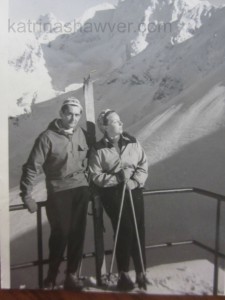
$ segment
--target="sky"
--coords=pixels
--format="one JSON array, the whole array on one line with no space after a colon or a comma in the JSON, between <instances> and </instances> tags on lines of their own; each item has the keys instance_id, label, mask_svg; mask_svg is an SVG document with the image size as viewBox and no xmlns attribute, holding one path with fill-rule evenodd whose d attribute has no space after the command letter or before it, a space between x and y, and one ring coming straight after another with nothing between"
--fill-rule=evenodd
<instances>
[{"instance_id":1,"label":"sky","mask_svg":"<svg viewBox=\"0 0 225 300\"><path fill-rule=\"evenodd\" d=\"M9 17L14 21L19 21L23 19L29 20L38 19L39 16L47 13L52 12L59 20L64 21L70 21L76 18L81 16L85 10L91 7L105 2L113 4L117 4L118 0L59 0L9 0ZM225 0L210 0L208 1L214 4L224 4Z\"/></svg>"},{"instance_id":2,"label":"sky","mask_svg":"<svg viewBox=\"0 0 225 300\"><path fill-rule=\"evenodd\" d=\"M29 20L37 19L41 15L51 12L61 21L70 21L76 18L81 16L85 10L91 7L102 3L106 3L117 4L118 0L59 0L9 0L9 17L14 21L19 21L22 19L31 19Z\"/></svg>"}]
</instances>

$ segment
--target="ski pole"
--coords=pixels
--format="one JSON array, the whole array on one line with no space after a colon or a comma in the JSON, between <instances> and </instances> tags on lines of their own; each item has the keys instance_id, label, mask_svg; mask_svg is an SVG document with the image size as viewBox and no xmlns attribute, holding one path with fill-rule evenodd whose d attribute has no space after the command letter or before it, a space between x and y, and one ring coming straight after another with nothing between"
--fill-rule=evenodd
<instances>
[{"instance_id":1,"label":"ski pole","mask_svg":"<svg viewBox=\"0 0 225 300\"><path fill-rule=\"evenodd\" d=\"M125 197L126 183L124 183L122 194L121 201L120 209L119 213L117 226L116 231L114 243L112 258L110 267L109 276L109 278L112 273L115 256L115 253L117 244L118 236L121 220L122 213L124 202Z\"/></svg>"},{"instance_id":2,"label":"ski pole","mask_svg":"<svg viewBox=\"0 0 225 300\"><path fill-rule=\"evenodd\" d=\"M131 205L132 211L134 222L135 229L137 241L138 242L138 246L139 252L141 263L143 273L145 276L145 270L143 258L141 247L139 234L138 230L136 217L134 208L133 199L132 193L130 188L128 188L130 201Z\"/></svg>"}]
</instances>

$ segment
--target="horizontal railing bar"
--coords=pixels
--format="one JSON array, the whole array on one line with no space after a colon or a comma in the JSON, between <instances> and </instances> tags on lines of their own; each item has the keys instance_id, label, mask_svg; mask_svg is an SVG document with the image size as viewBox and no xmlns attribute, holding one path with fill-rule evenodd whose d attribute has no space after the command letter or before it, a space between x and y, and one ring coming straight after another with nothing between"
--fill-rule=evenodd
<instances>
[{"instance_id":1,"label":"horizontal railing bar","mask_svg":"<svg viewBox=\"0 0 225 300\"><path fill-rule=\"evenodd\" d=\"M11 270L15 270L25 268L33 267L38 265L38 262L37 261L34 261L25 263L17 264L11 266ZM44 264L44 260L42 263Z\"/></svg>"},{"instance_id":2,"label":"horizontal railing bar","mask_svg":"<svg viewBox=\"0 0 225 300\"><path fill-rule=\"evenodd\" d=\"M175 246L184 245L193 244L194 241L192 240L188 241L174 242L168 242L160 244L152 245L148 245L144 247L147 249L157 248L166 247Z\"/></svg>"},{"instance_id":3,"label":"horizontal railing bar","mask_svg":"<svg viewBox=\"0 0 225 300\"><path fill-rule=\"evenodd\" d=\"M14 270L22 268L23 268L31 267L36 266L40 263L37 261L31 261L33 262L29 262L20 264L15 264L11 266L11 269ZM84 253L82 256L83 259L95 257L95 252L91 252L87 253ZM49 261L48 259L45 259L41 261L42 264L46 264L50 262ZM106 250L105 253L106 255L111 254L112 250ZM62 261L67 261L67 257L63 257Z\"/></svg>"},{"instance_id":4,"label":"horizontal railing bar","mask_svg":"<svg viewBox=\"0 0 225 300\"><path fill-rule=\"evenodd\" d=\"M180 193L186 193L193 192L193 188L179 188L175 189L168 189L152 190L144 190L143 193L144 196L153 195L165 194Z\"/></svg>"},{"instance_id":5,"label":"horizontal railing bar","mask_svg":"<svg viewBox=\"0 0 225 300\"><path fill-rule=\"evenodd\" d=\"M212 192L205 190L192 187L194 188L181 188L169 189L151 190L144 190L143 193L144 196L153 195L167 194L182 193L191 193L191 192L199 194L206 196L223 201L225 202L225 196L223 195Z\"/></svg>"},{"instance_id":6,"label":"horizontal railing bar","mask_svg":"<svg viewBox=\"0 0 225 300\"><path fill-rule=\"evenodd\" d=\"M210 246L207 246L195 240L193 240L193 244L195 244L195 245L200 247L214 254L216 253L214 249L209 247ZM225 259L225 254L221 253L222 252L217 252L217 255L224 259Z\"/></svg>"},{"instance_id":7,"label":"horizontal railing bar","mask_svg":"<svg viewBox=\"0 0 225 300\"><path fill-rule=\"evenodd\" d=\"M25 268L33 267L38 265L40 263L37 261L34 261L25 263L19 264L17 264L11 265L11 270L15 270ZM41 261L42 264L46 264L50 262L49 261L48 259L45 259ZM66 261L68 259L64 258L63 257L62 261Z\"/></svg>"},{"instance_id":8,"label":"horizontal railing bar","mask_svg":"<svg viewBox=\"0 0 225 300\"><path fill-rule=\"evenodd\" d=\"M10 205L10 209L8 210L12 211L16 211L26 209L26 208L24 204L19 204L21 205Z\"/></svg>"},{"instance_id":9,"label":"horizontal railing bar","mask_svg":"<svg viewBox=\"0 0 225 300\"><path fill-rule=\"evenodd\" d=\"M170 189L150 190L144 190L143 193L144 196L153 195L167 194L182 193L191 193L191 192L214 198L225 202L225 196L223 195L212 192L205 190L193 187L194 188L176 188ZM26 209L26 208L25 204L19 204L17 205L10 205L10 211L14 211ZM37 202L37 205L43 207L46 205L46 201L40 201L42 202Z\"/></svg>"},{"instance_id":10,"label":"horizontal railing bar","mask_svg":"<svg viewBox=\"0 0 225 300\"><path fill-rule=\"evenodd\" d=\"M160 243L162 244L148 245L144 247L147 249L147 250L157 248L169 247L174 246L180 246L184 245L193 244L202 248L214 254L215 252L214 250L207 246L195 240L189 240L185 241L173 242ZM38 265L38 261L32 261L34 262L29 262L20 264L16 264L11 266L11 270L15 270L25 268L33 267ZM83 257L83 259L96 257L95 256L95 252L91 252L87 253L84 253L82 257ZM105 255L110 255L112 254L112 250L110 249L104 251ZM47 264L49 261L48 259L44 259L41 263L43 264ZM225 259L225 254L219 252L218 255L223 258ZM68 257L64 257L62 261L66 261Z\"/></svg>"},{"instance_id":11,"label":"horizontal railing bar","mask_svg":"<svg viewBox=\"0 0 225 300\"><path fill-rule=\"evenodd\" d=\"M209 191L197 188L193 188L193 191L196 193L210 197L220 200L224 202L225 202L225 196L220 194L219 194Z\"/></svg>"},{"instance_id":12,"label":"horizontal railing bar","mask_svg":"<svg viewBox=\"0 0 225 300\"><path fill-rule=\"evenodd\" d=\"M9 210L11 211L15 211L27 209L27 208L25 204L18 204L14 205L10 205ZM46 205L46 201L40 201L36 203L38 204L37 205L41 207L44 207Z\"/></svg>"}]
</instances>

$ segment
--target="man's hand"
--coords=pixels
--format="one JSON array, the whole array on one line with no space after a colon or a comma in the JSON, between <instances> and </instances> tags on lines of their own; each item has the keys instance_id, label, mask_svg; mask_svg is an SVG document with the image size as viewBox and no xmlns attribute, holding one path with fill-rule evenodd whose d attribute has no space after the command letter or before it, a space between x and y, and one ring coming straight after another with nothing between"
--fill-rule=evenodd
<instances>
[{"instance_id":1,"label":"man's hand","mask_svg":"<svg viewBox=\"0 0 225 300\"><path fill-rule=\"evenodd\" d=\"M37 211L37 204L33 198L31 197L25 197L24 196L23 201L27 208L30 213L33 213Z\"/></svg>"}]
</instances>

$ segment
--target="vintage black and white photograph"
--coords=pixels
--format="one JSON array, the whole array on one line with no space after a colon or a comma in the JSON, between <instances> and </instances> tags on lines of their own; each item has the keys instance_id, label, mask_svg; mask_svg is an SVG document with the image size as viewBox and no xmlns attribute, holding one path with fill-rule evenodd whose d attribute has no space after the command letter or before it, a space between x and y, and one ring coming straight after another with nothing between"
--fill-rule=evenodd
<instances>
[{"instance_id":1,"label":"vintage black and white photograph","mask_svg":"<svg viewBox=\"0 0 225 300\"><path fill-rule=\"evenodd\" d=\"M64 0L9 0L7 26L7 73L8 83L3 100L7 105L8 158L1 157L2 165L7 165L9 176L1 169L1 178L6 177L6 184L0 188L9 190L8 203L4 200L0 210L1 216L1 289L11 289L111 293L124 293L155 295L225 295L225 83L225 0Z\"/></svg>"}]
</instances>

